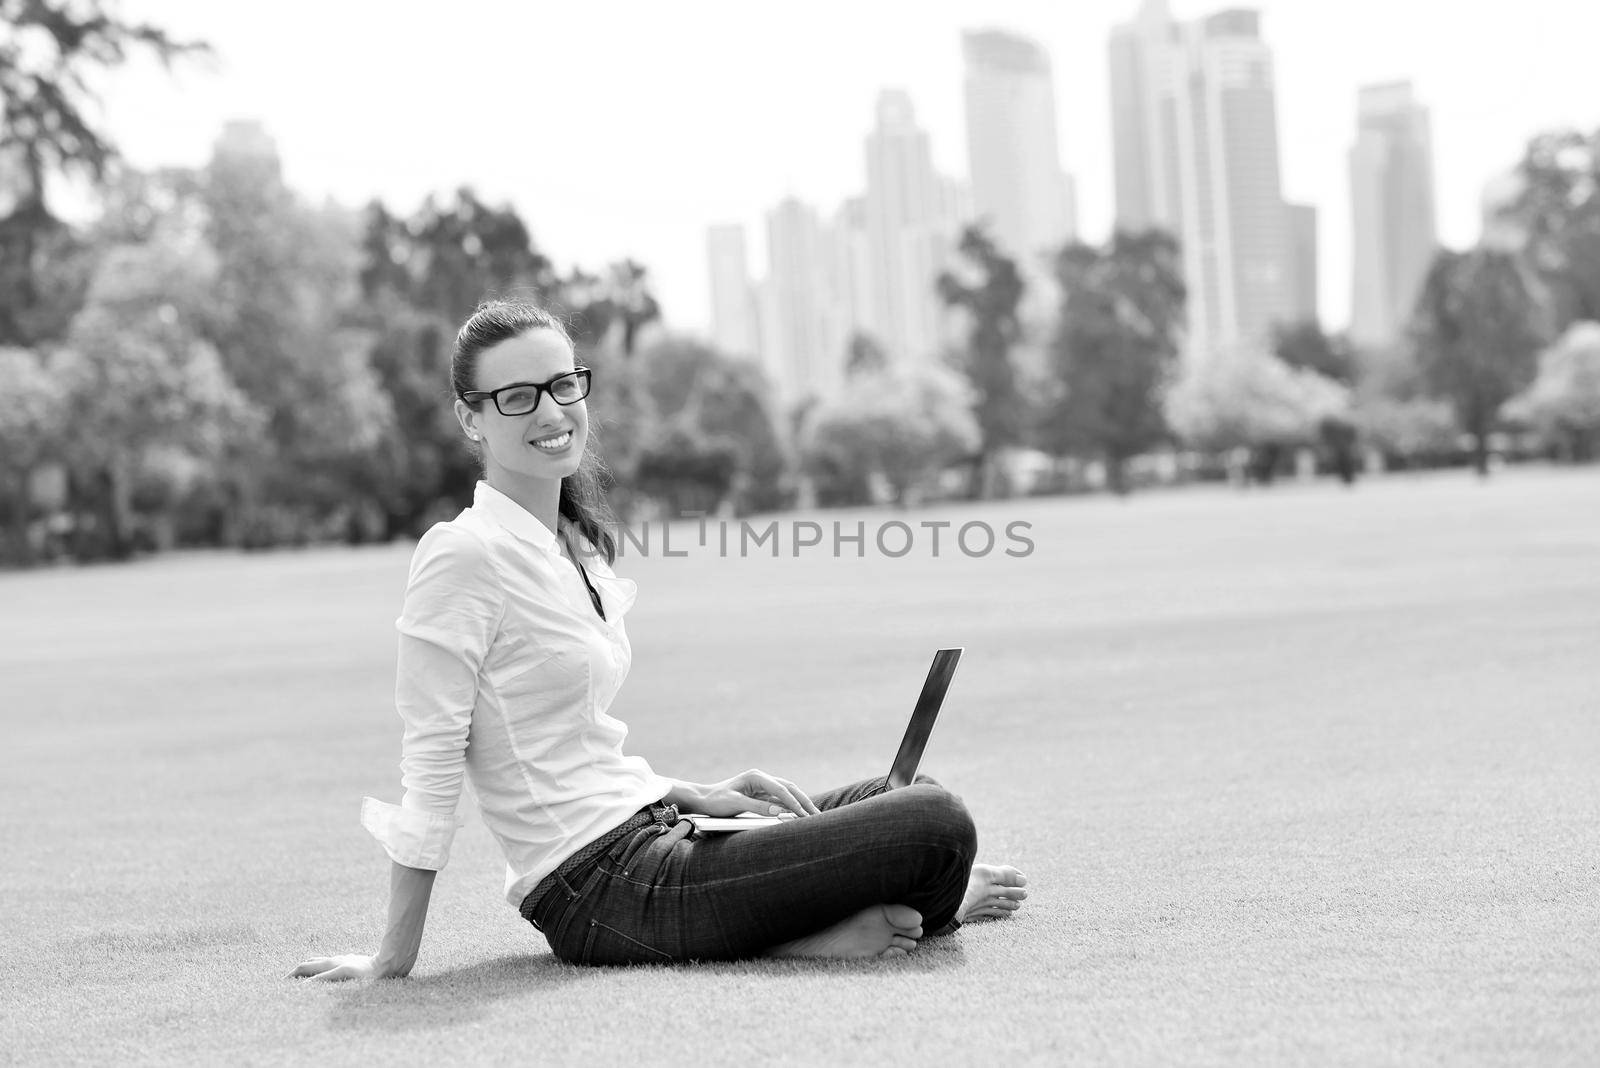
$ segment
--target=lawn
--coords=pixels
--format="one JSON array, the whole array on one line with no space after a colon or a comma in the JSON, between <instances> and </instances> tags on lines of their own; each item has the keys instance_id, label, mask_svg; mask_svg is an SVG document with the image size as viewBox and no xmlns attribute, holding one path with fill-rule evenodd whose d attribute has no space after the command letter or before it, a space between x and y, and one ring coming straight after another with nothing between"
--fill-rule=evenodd
<instances>
[{"instance_id":1,"label":"lawn","mask_svg":"<svg viewBox=\"0 0 1600 1068\"><path fill-rule=\"evenodd\" d=\"M615 711L634 728L629 747L679 778L714 778L759 765L814 789L884 771L933 648L958 643L967 651L924 766L969 802L986 858L1018 864L1033 894L1018 918L967 927L900 962L744 964L608 970L564 967L501 897L503 861L473 814L437 887L419 964L411 980L327 986L284 977L304 956L375 949L385 904L388 860L356 822L363 793L397 800L399 723L391 706L393 635L410 547L169 556L122 566L0 575L0 814L6 861L0 868L0 1060L8 1063L635 1064L809 1063L1592 1064L1600 1039L1600 471L1512 470L1486 484L1456 473L1244 492L1209 487L1147 495L817 514L868 534L866 555L721 555L686 526L673 530L674 557L633 551L618 567L642 586L628 623L636 660ZM871 533L893 519L1030 524L1031 554L970 557L921 537L903 558L879 555Z\"/></svg>"}]
</instances>

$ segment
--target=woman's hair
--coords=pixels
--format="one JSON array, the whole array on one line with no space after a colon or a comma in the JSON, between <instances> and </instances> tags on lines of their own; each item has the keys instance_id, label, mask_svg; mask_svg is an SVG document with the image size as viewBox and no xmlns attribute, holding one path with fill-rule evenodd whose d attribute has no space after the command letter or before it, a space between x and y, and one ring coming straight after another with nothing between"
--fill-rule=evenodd
<instances>
[{"instance_id":1,"label":"woman's hair","mask_svg":"<svg viewBox=\"0 0 1600 1068\"><path fill-rule=\"evenodd\" d=\"M560 321L548 311L527 302L496 299L482 302L459 330L454 343L451 362L451 384L455 396L476 409L482 402L466 402L463 394L477 389L478 356L486 349L535 329L551 330L571 345L571 337ZM596 447L596 424L592 419L578 471L560 481L559 514L577 527L583 537L611 563L615 560L614 516L604 495L603 480L608 473Z\"/></svg>"}]
</instances>

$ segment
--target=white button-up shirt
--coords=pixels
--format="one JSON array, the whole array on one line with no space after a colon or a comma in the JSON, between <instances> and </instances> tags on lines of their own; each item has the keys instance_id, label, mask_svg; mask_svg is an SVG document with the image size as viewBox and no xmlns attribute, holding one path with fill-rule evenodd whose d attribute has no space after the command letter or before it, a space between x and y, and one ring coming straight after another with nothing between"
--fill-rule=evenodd
<instances>
[{"instance_id":1,"label":"white button-up shirt","mask_svg":"<svg viewBox=\"0 0 1600 1068\"><path fill-rule=\"evenodd\" d=\"M626 727L607 711L630 667L631 653L622 618L636 597L636 583L617 576L575 529L561 522L602 599L607 619L599 618L579 572L562 553L556 535L510 498L480 481L471 508L427 531L415 550L400 619L396 707L405 725L400 763L404 793L399 806L365 797L360 819L396 863L436 871L446 864L464 772L470 776L485 824L501 846L507 862L506 896L514 906L562 861L648 804L662 799L672 786L641 758L622 755Z\"/></svg>"}]
</instances>

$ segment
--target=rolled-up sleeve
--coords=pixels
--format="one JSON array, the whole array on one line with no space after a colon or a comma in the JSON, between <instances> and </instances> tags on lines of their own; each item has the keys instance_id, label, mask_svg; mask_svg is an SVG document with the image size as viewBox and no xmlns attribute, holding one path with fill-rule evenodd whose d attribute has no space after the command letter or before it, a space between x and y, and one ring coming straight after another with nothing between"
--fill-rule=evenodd
<instances>
[{"instance_id":1,"label":"rolled-up sleeve","mask_svg":"<svg viewBox=\"0 0 1600 1068\"><path fill-rule=\"evenodd\" d=\"M472 714L477 697L479 674L504 614L504 590L483 539L445 523L430 530L419 543L412 564L402 613L396 624L399 634L395 704L404 724L401 763L403 795L398 806L367 797L362 802L361 822L397 864L437 871L445 866L458 821L454 815L461 793Z\"/></svg>"}]
</instances>

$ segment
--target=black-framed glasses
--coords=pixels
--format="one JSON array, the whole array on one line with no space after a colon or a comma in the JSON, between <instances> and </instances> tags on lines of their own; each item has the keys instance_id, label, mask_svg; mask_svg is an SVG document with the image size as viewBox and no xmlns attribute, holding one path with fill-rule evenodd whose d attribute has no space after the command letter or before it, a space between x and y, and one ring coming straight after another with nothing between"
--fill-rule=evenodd
<instances>
[{"instance_id":1,"label":"black-framed glasses","mask_svg":"<svg viewBox=\"0 0 1600 1068\"><path fill-rule=\"evenodd\" d=\"M591 369L579 367L573 371L558 375L542 383L517 383L505 386L493 391L468 391L461 394L461 399L469 403L477 403L487 399L492 400L497 410L504 416L518 416L528 414L537 408L542 394L548 393L557 404L565 406L573 404L586 398L590 391Z\"/></svg>"}]
</instances>

